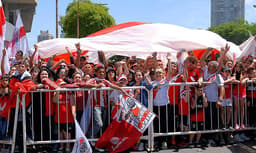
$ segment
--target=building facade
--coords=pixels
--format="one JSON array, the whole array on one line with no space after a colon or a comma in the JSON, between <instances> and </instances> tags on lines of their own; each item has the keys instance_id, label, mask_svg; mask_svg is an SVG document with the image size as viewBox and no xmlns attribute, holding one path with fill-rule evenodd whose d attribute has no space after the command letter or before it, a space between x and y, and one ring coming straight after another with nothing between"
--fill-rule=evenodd
<instances>
[{"instance_id":1,"label":"building facade","mask_svg":"<svg viewBox=\"0 0 256 153\"><path fill-rule=\"evenodd\" d=\"M213 26L229 22L235 22L239 19L245 19L245 0L211 0L211 26Z\"/></svg>"},{"instance_id":2,"label":"building facade","mask_svg":"<svg viewBox=\"0 0 256 153\"><path fill-rule=\"evenodd\" d=\"M39 35L38 36L38 42L45 40L53 39L53 35L49 33L48 29L47 31L43 31L41 30Z\"/></svg>"},{"instance_id":3,"label":"building facade","mask_svg":"<svg viewBox=\"0 0 256 153\"><path fill-rule=\"evenodd\" d=\"M5 14L6 17L6 21L13 25L15 25L17 16L16 15L16 10L20 10L22 19L23 21L24 27L26 31L26 32L30 32L31 30L33 18L35 13L35 9L37 5L37 0L2 0Z\"/></svg>"}]
</instances>

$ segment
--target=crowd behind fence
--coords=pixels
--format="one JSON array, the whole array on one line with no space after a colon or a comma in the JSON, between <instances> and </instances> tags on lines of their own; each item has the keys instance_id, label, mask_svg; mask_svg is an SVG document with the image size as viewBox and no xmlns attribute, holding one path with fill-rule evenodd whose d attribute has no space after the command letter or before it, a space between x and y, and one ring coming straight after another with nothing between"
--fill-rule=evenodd
<instances>
[{"instance_id":1,"label":"crowd behind fence","mask_svg":"<svg viewBox=\"0 0 256 153\"><path fill-rule=\"evenodd\" d=\"M93 146L112 120L115 112L118 107L118 96L120 92L110 88L88 89L82 88L70 89L65 88L54 90L40 90L27 93L31 98L31 104L27 106L25 104L26 99L24 95L18 95L16 106L9 111L6 129L0 129L5 130L0 140L1 144L11 145L11 152L13 152L18 143L25 153L28 146L40 146L47 144L53 148L54 144L58 144L58 150L65 149L71 152L72 146L72 142L75 142L75 134L74 119L76 118L80 123L87 124L80 119L88 121L83 112L88 111L88 105L91 110L91 121L84 132ZM229 135L233 132L247 130L255 130L255 108L254 88L255 82L249 81L245 84L247 91L247 96L244 102L238 101L238 106L234 101L235 97L231 94L230 102L226 105L209 102L205 96L204 91L205 87L210 83L206 83L199 86L197 82L177 83L163 84L160 86L167 86L169 89L173 87L173 91L165 94L173 94L173 102L168 101L162 105L154 104L154 95L153 90L149 90L144 87L127 87L124 89L132 95L137 89L146 91L148 96L148 109L156 114L157 116L149 128L141 138L141 142L147 143L149 150L153 150L156 144L160 145L168 141L174 140L179 135L189 135L190 139L188 143L192 143L194 134L201 135L199 134L219 133L219 135L226 133ZM93 92L105 93L105 103L98 107L92 105L92 99L94 95ZM184 97L181 97L181 88L186 89ZM237 112L237 119L236 124L234 117ZM238 112L235 111L235 104L238 108ZM208 139L214 139L213 136L209 136ZM230 92L233 93L233 85ZM175 96L178 91L179 97ZM238 95L240 90L238 87ZM21 103L22 107L19 107ZM236 127L238 124L239 128Z\"/></svg>"},{"instance_id":2,"label":"crowd behind fence","mask_svg":"<svg viewBox=\"0 0 256 153\"><path fill-rule=\"evenodd\" d=\"M78 120L86 135L93 146L111 122L118 114L120 107L118 95L127 94L139 101L139 102L157 115L138 143L138 148L145 146L151 150L158 148L168 148L167 141L172 143L168 145L177 145L176 141L182 137L177 135L189 135L189 140L184 140L191 145L196 134L196 144L205 138L223 144L223 138L230 137L234 131L236 139L240 141L247 138L246 135L238 136L236 131L254 129L255 125L256 106L255 102L256 92L256 60L252 57L244 57L239 61L232 60L226 55L229 50L228 44L215 54L212 48L207 48L202 56L191 52L180 51L174 57L170 53L166 53L166 60L158 59L157 51L144 60L133 56L114 61L107 60L103 52L98 51L98 60L103 64L90 63L88 57L82 56L82 51L79 43L75 45L77 49L75 58L67 46L66 50L70 57L70 64L63 59L53 63L55 57L51 57L47 60L40 59L39 63L34 63L33 60L39 46L35 45L35 51L31 57L24 58L22 51L17 51L15 58L11 63L10 71L5 71L5 62L1 63L0 96L0 144L11 145L11 151L17 150L26 152L28 148L46 148L52 151L63 151L70 152L74 141L74 120ZM2 62L7 55L5 48L3 51ZM219 133L214 135L210 134L215 132ZM203 135L201 139L201 133L208 133Z\"/></svg>"}]
</instances>

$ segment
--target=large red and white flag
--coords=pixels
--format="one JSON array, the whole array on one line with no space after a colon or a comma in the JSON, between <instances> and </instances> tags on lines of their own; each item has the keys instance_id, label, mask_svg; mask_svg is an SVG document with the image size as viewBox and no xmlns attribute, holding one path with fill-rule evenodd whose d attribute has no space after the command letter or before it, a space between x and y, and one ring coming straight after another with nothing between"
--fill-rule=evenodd
<instances>
[{"instance_id":1,"label":"large red and white flag","mask_svg":"<svg viewBox=\"0 0 256 153\"><path fill-rule=\"evenodd\" d=\"M120 98L120 103L121 107L120 108L121 113L116 113L118 114L105 131L96 143L95 147L99 148L106 147L111 153L115 153L124 151L135 145L136 143L153 120L155 116L155 114L154 114L141 104L135 99L127 96L124 96Z\"/></svg>"},{"instance_id":2,"label":"large red and white flag","mask_svg":"<svg viewBox=\"0 0 256 153\"><path fill-rule=\"evenodd\" d=\"M20 13L19 9L17 12L17 17L15 29L13 37L13 40L10 42L8 50L9 54L9 57L15 57L16 52L19 50L21 50L23 53L23 55L27 55L29 54L29 50L28 41L26 36L26 32L24 27Z\"/></svg>"},{"instance_id":3,"label":"large red and white flag","mask_svg":"<svg viewBox=\"0 0 256 153\"><path fill-rule=\"evenodd\" d=\"M2 60L3 52L2 52L5 46L4 44L5 38L5 36L6 24L4 11L1 0L0 1L0 60ZM4 67L5 71L3 72L8 73L10 69L9 66L9 62L7 54L4 59L5 66ZM1 70L0 74L2 72ZM0 64L1 66L1 62Z\"/></svg>"}]
</instances>

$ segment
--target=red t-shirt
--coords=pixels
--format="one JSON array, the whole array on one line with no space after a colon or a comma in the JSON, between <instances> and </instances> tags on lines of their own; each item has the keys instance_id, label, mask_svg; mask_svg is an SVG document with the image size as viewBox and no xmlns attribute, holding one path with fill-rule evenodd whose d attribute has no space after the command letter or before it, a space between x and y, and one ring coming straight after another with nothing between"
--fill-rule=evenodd
<instances>
[{"instance_id":1,"label":"red t-shirt","mask_svg":"<svg viewBox=\"0 0 256 153\"><path fill-rule=\"evenodd\" d=\"M186 81L191 82L197 82L198 80L202 75L202 73L201 69L196 68L192 70L187 69L188 75L188 80Z\"/></svg>"},{"instance_id":2,"label":"red t-shirt","mask_svg":"<svg viewBox=\"0 0 256 153\"><path fill-rule=\"evenodd\" d=\"M75 98L76 96L76 110L81 111L82 109L83 111L87 103L88 97L88 91L76 91Z\"/></svg>"},{"instance_id":3,"label":"red t-shirt","mask_svg":"<svg viewBox=\"0 0 256 153\"><path fill-rule=\"evenodd\" d=\"M189 115L189 102L188 102L183 98L182 98L179 103L179 115ZM191 97L190 100L191 102Z\"/></svg>"},{"instance_id":4,"label":"red t-shirt","mask_svg":"<svg viewBox=\"0 0 256 153\"><path fill-rule=\"evenodd\" d=\"M93 97L91 98L92 100L93 107L103 107L107 108L107 93L109 92L102 90L96 90L89 92L93 95L90 95ZM110 82L104 79L92 78L94 79L89 80L89 83L94 84L98 84L102 83L106 86L104 87L108 87L110 83Z\"/></svg>"},{"instance_id":5,"label":"red t-shirt","mask_svg":"<svg viewBox=\"0 0 256 153\"><path fill-rule=\"evenodd\" d=\"M238 96L239 94L239 97L246 96L246 89L244 85L241 84L233 86L233 94L234 96Z\"/></svg>"},{"instance_id":6,"label":"red t-shirt","mask_svg":"<svg viewBox=\"0 0 256 153\"><path fill-rule=\"evenodd\" d=\"M10 107L10 100L9 102L10 98L7 96L3 96L1 97L0 98L0 116L5 117L3 118L9 119Z\"/></svg>"},{"instance_id":7,"label":"red t-shirt","mask_svg":"<svg viewBox=\"0 0 256 153\"><path fill-rule=\"evenodd\" d=\"M59 93L59 100L58 102L60 103L56 103L54 109L55 107L55 114L54 121L57 123L70 123L74 122L74 120L71 109L70 98L70 93L68 92L69 93L63 92L65 93Z\"/></svg>"},{"instance_id":8,"label":"red t-shirt","mask_svg":"<svg viewBox=\"0 0 256 153\"><path fill-rule=\"evenodd\" d=\"M180 91L180 86L169 86L168 92L168 96L170 104L173 105L177 105L179 101ZM174 75L171 80L175 83L183 82L182 77L182 75L176 76L178 75Z\"/></svg>"},{"instance_id":9,"label":"red t-shirt","mask_svg":"<svg viewBox=\"0 0 256 153\"><path fill-rule=\"evenodd\" d=\"M191 109L191 113L190 116L191 121L195 121L200 122L204 121L204 108L203 99L201 95L200 98L199 96L197 100L196 107L193 109ZM191 106L193 104L192 100L191 102Z\"/></svg>"}]
</instances>

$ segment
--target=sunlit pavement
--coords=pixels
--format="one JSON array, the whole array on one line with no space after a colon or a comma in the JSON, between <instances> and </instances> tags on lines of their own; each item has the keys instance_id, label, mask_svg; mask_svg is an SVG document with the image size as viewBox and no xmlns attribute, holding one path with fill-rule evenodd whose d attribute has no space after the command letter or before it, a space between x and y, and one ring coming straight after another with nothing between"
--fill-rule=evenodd
<instances>
[{"instance_id":1,"label":"sunlit pavement","mask_svg":"<svg viewBox=\"0 0 256 153\"><path fill-rule=\"evenodd\" d=\"M160 150L159 153L179 152L182 153L196 153L200 152L205 153L256 153L256 141L249 141L251 142L247 142L238 144L229 145L214 147L207 147L202 149L200 148L183 148L176 150L172 149L164 150ZM137 151L133 151L129 153L146 153L146 151L142 152Z\"/></svg>"}]
</instances>

